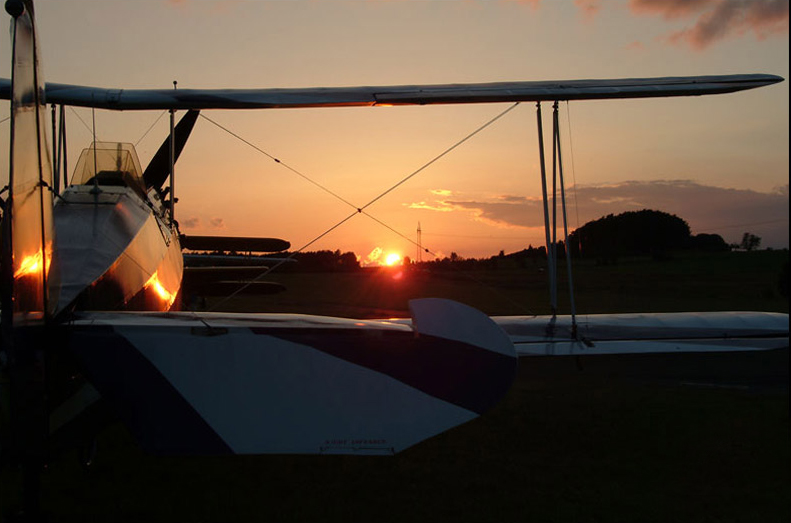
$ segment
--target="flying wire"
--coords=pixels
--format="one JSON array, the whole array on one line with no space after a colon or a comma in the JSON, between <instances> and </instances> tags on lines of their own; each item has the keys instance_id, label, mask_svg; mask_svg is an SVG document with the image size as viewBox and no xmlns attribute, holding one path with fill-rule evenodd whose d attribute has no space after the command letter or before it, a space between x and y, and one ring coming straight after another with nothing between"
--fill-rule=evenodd
<instances>
[{"instance_id":1,"label":"flying wire","mask_svg":"<svg viewBox=\"0 0 791 523\"><path fill-rule=\"evenodd\" d=\"M575 216L576 224L576 229L580 228L579 208L577 189L576 174L574 156L570 110L570 105L568 100L566 100L569 151L571 158L571 167L573 183L572 191L573 191ZM578 323L585 328L589 327L589 314L583 313L580 315L585 318ZM578 246L581 252L581 238L577 238L580 244ZM570 256L570 247L567 246L568 251L567 255Z\"/></svg>"},{"instance_id":2,"label":"flying wire","mask_svg":"<svg viewBox=\"0 0 791 523\"><path fill-rule=\"evenodd\" d=\"M73 107L69 106L69 108L71 111L78 119L83 125L89 133L93 136L93 131L91 127L87 124L79 114Z\"/></svg>"},{"instance_id":3,"label":"flying wire","mask_svg":"<svg viewBox=\"0 0 791 523\"><path fill-rule=\"evenodd\" d=\"M518 106L520 102L516 102L477 128L411 173L361 207L357 206L325 186L317 182L295 168L289 165L221 124L202 114L200 116L268 158L354 209L355 211L274 265L268 268L251 281L243 284L240 288L211 306L208 310L213 310L243 291L249 286L267 275L319 240L351 219L357 214L362 214L407 241L417 246L436 259L437 254L419 244L411 238L375 217L365 210L372 205L442 158L503 117ZM483 285L487 285L471 275L466 275L471 279Z\"/></svg>"},{"instance_id":4,"label":"flying wire","mask_svg":"<svg viewBox=\"0 0 791 523\"><path fill-rule=\"evenodd\" d=\"M315 181L295 168L283 162L279 159L222 125L202 113L201 112L200 116L219 128L241 141L252 148L298 176L351 207L358 209L358 207L323 185Z\"/></svg>"},{"instance_id":5,"label":"flying wire","mask_svg":"<svg viewBox=\"0 0 791 523\"><path fill-rule=\"evenodd\" d=\"M365 209L410 179L415 176L440 159L494 123L518 106L521 102L516 102L494 117L473 131L450 147L398 182L362 207L361 209Z\"/></svg>"},{"instance_id":6,"label":"flying wire","mask_svg":"<svg viewBox=\"0 0 791 523\"><path fill-rule=\"evenodd\" d=\"M300 177L349 206L355 209L355 214L359 213L366 216L415 246L418 246L417 242L411 238L376 218L365 210L379 200L442 158L503 117L518 106L520 102L516 102L477 128L411 173L371 200L363 206L359 207L323 185L317 182L298 170L282 161L234 132L202 114L201 116L213 124ZM423 251L437 258L436 254L425 248ZM315 239L307 245L314 243ZM350 219L346 218L342 223ZM339 224L332 228L336 228Z\"/></svg>"},{"instance_id":7,"label":"flying wire","mask_svg":"<svg viewBox=\"0 0 791 523\"><path fill-rule=\"evenodd\" d=\"M577 195L577 187L575 167L571 122L569 101L566 100L569 147L569 150L571 158L571 166L573 185L574 204L576 219L576 228L580 228L579 207Z\"/></svg>"},{"instance_id":8,"label":"flying wire","mask_svg":"<svg viewBox=\"0 0 791 523\"><path fill-rule=\"evenodd\" d=\"M168 111L163 111L143 134L138 140L134 143L135 147L144 139L164 115L168 113Z\"/></svg>"}]
</instances>

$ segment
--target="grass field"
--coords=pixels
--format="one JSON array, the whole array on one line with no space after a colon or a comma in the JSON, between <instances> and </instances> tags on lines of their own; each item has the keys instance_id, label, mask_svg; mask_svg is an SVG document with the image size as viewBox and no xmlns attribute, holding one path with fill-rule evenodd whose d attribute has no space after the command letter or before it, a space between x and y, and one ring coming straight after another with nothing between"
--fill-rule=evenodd
<instances>
[{"instance_id":1,"label":"grass field","mask_svg":"<svg viewBox=\"0 0 791 523\"><path fill-rule=\"evenodd\" d=\"M424 297L445 297L471 305L491 315L550 313L547 277L544 265L537 263L524 268L498 271L453 271L428 273L419 270L403 271L397 268L374 269L351 273L308 273L270 274L265 279L284 284L288 291L268 297L239 297L229 301L211 300L208 305L219 310L315 313L361 318L368 317L408 316L408 299ZM601 266L591 262L576 262L573 272L577 308L582 313L648 312L673 312L715 310L747 310L788 312L788 299L780 294L778 283L782 267L789 258L788 250L707 254L681 254L660 262L645 258L621 260L618 264ZM568 287L564 265L559 272L559 305L561 312L568 311Z\"/></svg>"},{"instance_id":2,"label":"grass field","mask_svg":"<svg viewBox=\"0 0 791 523\"><path fill-rule=\"evenodd\" d=\"M791 444L789 431L788 350L770 361L786 379L772 387L682 385L671 379L642 379L611 369L579 368L570 361L522 359L518 377L503 402L479 419L421 443L394 457L356 457L264 456L221 458L159 458L143 454L120 424L100 434L95 462L89 469L81 467L74 452L51 464L44 474L44 507L51 521L601 521L730 521L783 522L791 520ZM683 257L665 261L631 260L612 266L581 265L576 273L579 309L584 312L711 310L753 310L788 311L788 301L778 292L777 279L788 252L733 253L723 257ZM288 285L289 291L272 297L235 299L220 308L230 310L269 310L357 316L406 316L406 299L422 296L447 296L478 307L491 314L547 313L545 275L538 266L518 271L433 276L418 273L400 276L384 271L347 274L291 274L272 277ZM19 483L8 469L2 475L4 490Z\"/></svg>"}]
</instances>

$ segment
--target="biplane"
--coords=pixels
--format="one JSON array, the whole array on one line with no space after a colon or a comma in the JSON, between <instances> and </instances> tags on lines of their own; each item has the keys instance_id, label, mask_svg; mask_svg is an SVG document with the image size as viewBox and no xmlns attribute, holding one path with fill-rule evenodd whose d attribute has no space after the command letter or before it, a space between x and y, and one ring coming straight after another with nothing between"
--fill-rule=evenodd
<instances>
[{"instance_id":1,"label":"biplane","mask_svg":"<svg viewBox=\"0 0 791 523\"><path fill-rule=\"evenodd\" d=\"M767 349L788 346L788 315L764 313L732 313L588 316L582 326L571 316L491 318L465 305L440 298L411 301L411 319L364 320L292 314L233 314L174 310L183 275L182 239L173 216L175 199L166 184L200 110L256 109L519 102L536 102L540 113L541 102L711 95L764 87L784 79L765 74L597 80L503 82L496 83L333 88L196 90L112 89L44 82L39 70L33 0L10 0L5 6L12 18L13 68L11 80L0 80L0 97L11 102L10 180L3 211L2 304L3 355L11 385L14 432L10 449L39 456L45 440L85 417L99 397L109 404L146 450L163 454L301 453L392 454L482 414L506 394L516 372L518 355ZM50 151L46 141L45 104L129 111L159 110L188 111L177 125L171 117L171 134L145 170L130 144L93 143L82 154L68 188L54 195ZM44 360L68 360L87 381L53 405L44 405ZM546 189L544 201L548 246L550 242Z\"/></svg>"}]
</instances>

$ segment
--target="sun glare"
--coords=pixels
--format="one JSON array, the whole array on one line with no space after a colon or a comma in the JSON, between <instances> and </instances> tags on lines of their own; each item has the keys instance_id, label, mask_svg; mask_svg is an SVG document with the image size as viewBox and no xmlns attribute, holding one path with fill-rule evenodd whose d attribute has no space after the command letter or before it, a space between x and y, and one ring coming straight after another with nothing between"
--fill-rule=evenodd
<instances>
[{"instance_id":1,"label":"sun glare","mask_svg":"<svg viewBox=\"0 0 791 523\"><path fill-rule=\"evenodd\" d=\"M35 274L40 274L43 266L42 260L43 256L41 248L36 253L24 257L17 268L14 273L14 279ZM51 244L48 244L46 251L46 272L49 273L50 264L52 255L51 252Z\"/></svg>"},{"instance_id":2,"label":"sun glare","mask_svg":"<svg viewBox=\"0 0 791 523\"><path fill-rule=\"evenodd\" d=\"M400 264L402 260L400 255L397 253L392 252L392 253L387 254L383 263L387 266L394 266Z\"/></svg>"},{"instance_id":3,"label":"sun glare","mask_svg":"<svg viewBox=\"0 0 791 523\"><path fill-rule=\"evenodd\" d=\"M161 283L158 278L158 273L155 271L151 277L146 283L144 287L153 289L156 295L161 299L168 304L168 307L172 305L176 298L176 294L168 291Z\"/></svg>"}]
</instances>

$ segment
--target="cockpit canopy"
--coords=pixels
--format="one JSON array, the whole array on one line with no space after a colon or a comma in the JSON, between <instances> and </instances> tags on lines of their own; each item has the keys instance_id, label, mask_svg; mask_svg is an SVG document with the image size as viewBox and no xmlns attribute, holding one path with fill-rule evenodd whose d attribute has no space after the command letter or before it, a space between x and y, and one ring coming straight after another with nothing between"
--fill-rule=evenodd
<instances>
[{"instance_id":1,"label":"cockpit canopy","mask_svg":"<svg viewBox=\"0 0 791 523\"><path fill-rule=\"evenodd\" d=\"M144 194L145 186L142 176L142 170L137 154L133 145L129 143L105 142L94 142L87 148L83 150L77 162L72 179L72 185L92 185L96 179L99 185L110 186L128 186Z\"/></svg>"}]
</instances>

